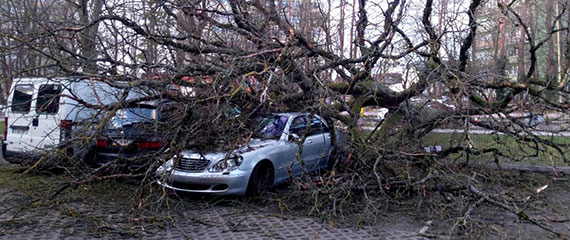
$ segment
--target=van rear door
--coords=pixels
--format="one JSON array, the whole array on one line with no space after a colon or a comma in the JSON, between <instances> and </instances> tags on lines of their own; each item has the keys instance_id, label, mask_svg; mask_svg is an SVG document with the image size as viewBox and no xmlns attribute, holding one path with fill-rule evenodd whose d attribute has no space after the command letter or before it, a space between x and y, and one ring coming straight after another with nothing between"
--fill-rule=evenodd
<instances>
[{"instance_id":1,"label":"van rear door","mask_svg":"<svg viewBox=\"0 0 570 240\"><path fill-rule=\"evenodd\" d=\"M34 149L34 145L30 137L32 121L36 112L31 111L34 92L34 84L15 83L12 95L8 103L10 107L8 109L6 115L8 119L7 129L6 150L16 152L26 152Z\"/></svg>"},{"instance_id":2,"label":"van rear door","mask_svg":"<svg viewBox=\"0 0 570 240\"><path fill-rule=\"evenodd\" d=\"M39 87L35 107L36 116L32 120L30 136L32 141L36 147L42 149L56 147L60 142L60 127L61 121L65 117L59 117L58 114L60 107L60 97L62 90L62 85L55 83L40 84Z\"/></svg>"}]
</instances>

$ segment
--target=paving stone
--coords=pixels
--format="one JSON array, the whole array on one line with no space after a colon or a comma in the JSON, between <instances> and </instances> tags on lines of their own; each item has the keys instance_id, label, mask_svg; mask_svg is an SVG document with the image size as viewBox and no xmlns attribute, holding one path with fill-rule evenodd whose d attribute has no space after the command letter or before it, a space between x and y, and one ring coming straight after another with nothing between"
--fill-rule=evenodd
<instances>
[{"instance_id":1,"label":"paving stone","mask_svg":"<svg viewBox=\"0 0 570 240\"><path fill-rule=\"evenodd\" d=\"M13 224L5 222L13 217L17 210L5 211L14 206L15 199L20 199L20 195L6 196L12 193L0 188L0 210L5 213L0 216L0 221L5 221L0 227L0 239L22 239L45 240L57 239L74 240L99 238L106 239L185 239L189 237L193 239L225 239L248 240L278 239L289 240L300 239L345 240L379 239L412 240L425 240L414 232L407 229L378 229L373 227L357 228L348 228L337 226L332 226L317 219L306 217L287 216L283 217L277 216L267 210L261 210L243 209L239 207L210 207L199 210L189 210L183 213L175 225L164 224L164 228L155 227L152 231L140 229L146 224L133 222L133 218L125 213L117 211L105 212L82 208L80 204L72 204L64 208L46 209L20 212ZM73 217L66 214L70 209L78 215Z\"/></svg>"}]
</instances>

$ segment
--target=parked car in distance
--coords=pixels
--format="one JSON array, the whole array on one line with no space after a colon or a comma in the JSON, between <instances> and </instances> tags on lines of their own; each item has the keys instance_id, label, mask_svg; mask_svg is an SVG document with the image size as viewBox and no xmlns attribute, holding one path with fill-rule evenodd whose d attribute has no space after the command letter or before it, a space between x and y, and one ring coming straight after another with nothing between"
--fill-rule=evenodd
<instances>
[{"instance_id":1,"label":"parked car in distance","mask_svg":"<svg viewBox=\"0 0 570 240\"><path fill-rule=\"evenodd\" d=\"M117 110L99 134L94 147L87 160L91 165L100 166L111 161L131 161L125 162L125 166L136 169L146 163L138 161L146 155L151 155L162 148L166 139L163 137L168 135L164 133L168 124L173 122L174 115L182 116L183 112L183 104L167 101L156 101L142 102L134 106Z\"/></svg>"},{"instance_id":2,"label":"parked car in distance","mask_svg":"<svg viewBox=\"0 0 570 240\"><path fill-rule=\"evenodd\" d=\"M535 114L531 112L531 113L528 114L526 118L524 118L524 122L527 126L532 127L536 127L541 124L545 122L545 119L543 115L541 114Z\"/></svg>"},{"instance_id":3,"label":"parked car in distance","mask_svg":"<svg viewBox=\"0 0 570 240\"><path fill-rule=\"evenodd\" d=\"M290 178L290 172L296 176L300 175L305 171L314 171L326 167L333 148L329 126L325 120L319 116L305 113L278 113L262 119L249 142L229 152L201 152L193 150L185 150L179 155L165 162L156 172L159 184L166 188L181 192L204 193L223 195L258 195L264 190L284 182ZM304 164L296 158L301 145L302 149L301 156ZM304 139L303 144L298 142Z\"/></svg>"}]
</instances>

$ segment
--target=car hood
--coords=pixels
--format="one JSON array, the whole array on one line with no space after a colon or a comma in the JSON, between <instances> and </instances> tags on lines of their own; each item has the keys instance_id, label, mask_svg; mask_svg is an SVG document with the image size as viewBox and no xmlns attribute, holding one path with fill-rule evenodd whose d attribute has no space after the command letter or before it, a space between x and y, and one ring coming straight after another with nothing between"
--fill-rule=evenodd
<instances>
[{"instance_id":1,"label":"car hood","mask_svg":"<svg viewBox=\"0 0 570 240\"><path fill-rule=\"evenodd\" d=\"M278 141L274 139L251 139L248 143L244 145L239 147L237 151L239 153L243 153L253 151L257 149L262 148L268 146L274 145L278 143Z\"/></svg>"},{"instance_id":2,"label":"car hood","mask_svg":"<svg viewBox=\"0 0 570 240\"><path fill-rule=\"evenodd\" d=\"M274 145L278 143L278 140L270 139L252 139L246 144L242 145L238 147L233 151L229 152L209 151L200 152L193 150L186 150L181 153L182 158L187 158L195 159L203 157L211 161L224 158L228 154L238 154L240 155L249 152L251 152L264 147Z\"/></svg>"}]
</instances>

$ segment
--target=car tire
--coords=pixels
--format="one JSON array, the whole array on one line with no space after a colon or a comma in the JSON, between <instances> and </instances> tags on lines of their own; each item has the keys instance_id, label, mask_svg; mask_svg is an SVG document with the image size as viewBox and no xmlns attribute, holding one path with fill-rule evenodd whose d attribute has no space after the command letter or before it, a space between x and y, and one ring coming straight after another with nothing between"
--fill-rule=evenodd
<instances>
[{"instance_id":1,"label":"car tire","mask_svg":"<svg viewBox=\"0 0 570 240\"><path fill-rule=\"evenodd\" d=\"M83 157L83 159L81 159L85 165L90 166L88 167L93 167L93 168L97 167L96 162L96 154L95 150L91 148L87 152Z\"/></svg>"},{"instance_id":2,"label":"car tire","mask_svg":"<svg viewBox=\"0 0 570 240\"><path fill-rule=\"evenodd\" d=\"M23 165L21 158L15 157L11 157L11 156L9 157L4 155L3 157L5 161L12 164Z\"/></svg>"},{"instance_id":3,"label":"car tire","mask_svg":"<svg viewBox=\"0 0 570 240\"><path fill-rule=\"evenodd\" d=\"M274 177L274 173L273 168L270 164L266 162L262 162L256 166L253 170L249 180L246 195L251 197L255 197L259 196L264 192L270 189L273 185Z\"/></svg>"}]
</instances>

